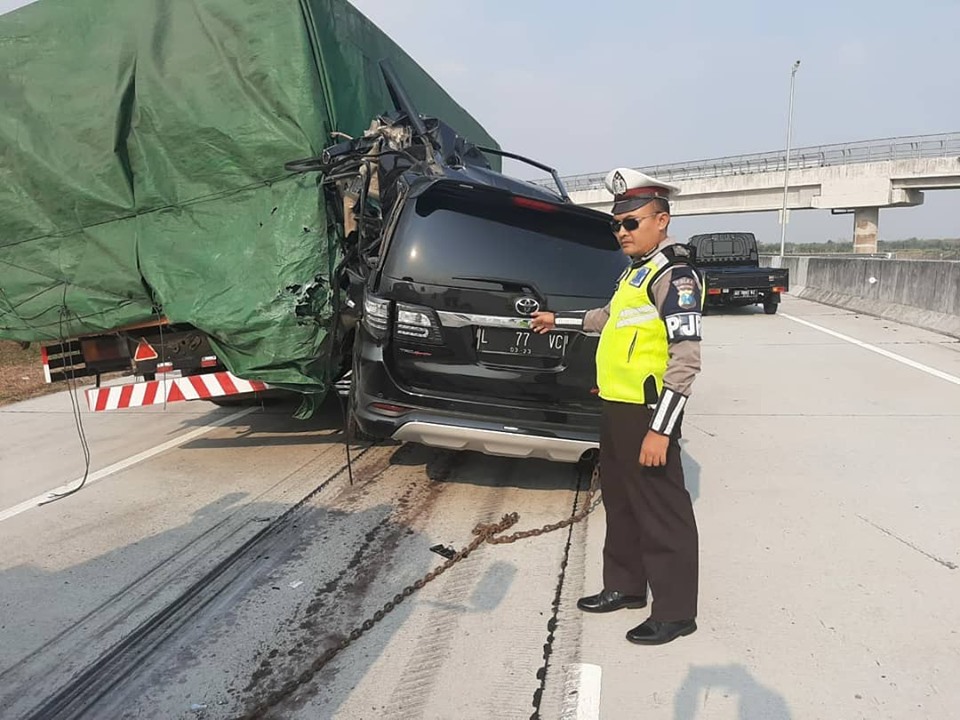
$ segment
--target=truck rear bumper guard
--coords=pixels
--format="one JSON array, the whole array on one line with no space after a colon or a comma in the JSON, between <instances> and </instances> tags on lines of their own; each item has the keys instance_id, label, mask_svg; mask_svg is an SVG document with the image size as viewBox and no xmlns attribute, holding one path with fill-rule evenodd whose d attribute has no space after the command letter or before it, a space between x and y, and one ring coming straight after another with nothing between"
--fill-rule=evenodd
<instances>
[{"instance_id":1,"label":"truck rear bumper guard","mask_svg":"<svg viewBox=\"0 0 960 720\"><path fill-rule=\"evenodd\" d=\"M205 399L240 395L268 390L270 386L263 382L243 380L228 372L217 372L181 377L169 377L157 380L90 389L85 392L89 409L93 412L164 404L188 400Z\"/></svg>"}]
</instances>

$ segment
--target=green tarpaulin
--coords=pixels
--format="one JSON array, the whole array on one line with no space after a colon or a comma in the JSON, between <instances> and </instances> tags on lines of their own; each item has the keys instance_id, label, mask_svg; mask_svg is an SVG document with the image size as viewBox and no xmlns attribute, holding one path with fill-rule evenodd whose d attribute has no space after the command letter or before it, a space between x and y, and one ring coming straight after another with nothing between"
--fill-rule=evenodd
<instances>
[{"instance_id":1,"label":"green tarpaulin","mask_svg":"<svg viewBox=\"0 0 960 720\"><path fill-rule=\"evenodd\" d=\"M291 176L283 170L284 162L316 154L331 141L332 130L359 136L376 115L393 109L377 63L389 57L420 112L443 119L472 141L497 148L487 132L394 43L344 0L43 0L0 18L0 338L47 341L106 331L164 316L172 323L188 323L206 332L229 369L238 375L313 392L326 390L325 345L332 319L330 277L338 251L314 176Z\"/></svg>"}]
</instances>

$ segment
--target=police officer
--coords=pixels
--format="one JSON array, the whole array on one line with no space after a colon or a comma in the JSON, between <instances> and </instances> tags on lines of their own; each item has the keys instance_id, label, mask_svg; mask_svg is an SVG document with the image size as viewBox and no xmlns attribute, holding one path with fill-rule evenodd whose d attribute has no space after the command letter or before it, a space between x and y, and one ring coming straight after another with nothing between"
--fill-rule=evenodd
<instances>
[{"instance_id":1,"label":"police officer","mask_svg":"<svg viewBox=\"0 0 960 720\"><path fill-rule=\"evenodd\" d=\"M607 526L603 555L603 590L578 600L580 610L599 613L646 606L648 584L653 594L650 618L627 633L628 641L655 646L695 632L698 594L698 532L690 497L686 489L678 442L684 410L700 365L701 318L704 286L687 247L669 238L670 200L678 188L631 169L619 168L608 173L604 184L614 196L611 227L630 263L618 282L610 303L604 308L580 312L536 312L532 323L535 331L574 330L601 335L596 358L599 393L603 401L600 449L600 479Z\"/></svg>"}]
</instances>

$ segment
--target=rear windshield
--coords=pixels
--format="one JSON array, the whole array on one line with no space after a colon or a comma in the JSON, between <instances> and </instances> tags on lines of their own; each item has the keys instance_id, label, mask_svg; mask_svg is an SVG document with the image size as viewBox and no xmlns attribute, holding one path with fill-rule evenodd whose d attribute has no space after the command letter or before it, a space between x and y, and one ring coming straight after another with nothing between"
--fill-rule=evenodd
<instances>
[{"instance_id":1,"label":"rear windshield","mask_svg":"<svg viewBox=\"0 0 960 720\"><path fill-rule=\"evenodd\" d=\"M692 237L689 243L696 247L697 256L701 258L709 257L742 256L747 256L752 247L752 236L744 234L718 234L716 235L701 235Z\"/></svg>"},{"instance_id":2,"label":"rear windshield","mask_svg":"<svg viewBox=\"0 0 960 720\"><path fill-rule=\"evenodd\" d=\"M406 209L389 247L383 270L389 277L436 285L458 287L470 286L469 279L491 279L533 284L545 295L576 296L608 300L616 281L627 262L603 217L592 217L561 209L550 211L518 206L511 196L479 190L446 189L435 187L416 200L416 207Z\"/></svg>"}]
</instances>

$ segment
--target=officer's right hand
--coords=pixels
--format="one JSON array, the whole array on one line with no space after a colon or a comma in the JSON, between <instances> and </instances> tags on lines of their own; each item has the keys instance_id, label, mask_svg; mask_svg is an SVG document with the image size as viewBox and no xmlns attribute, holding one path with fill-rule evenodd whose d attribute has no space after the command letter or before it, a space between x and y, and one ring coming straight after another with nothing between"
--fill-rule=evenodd
<instances>
[{"instance_id":1,"label":"officer's right hand","mask_svg":"<svg viewBox=\"0 0 960 720\"><path fill-rule=\"evenodd\" d=\"M549 332L555 328L555 313L544 311L539 311L532 314L531 327L533 331L541 334Z\"/></svg>"}]
</instances>

